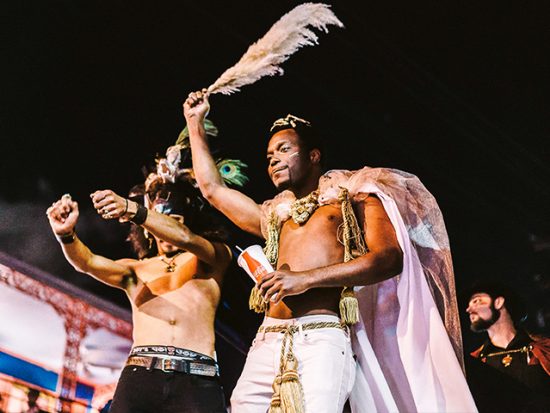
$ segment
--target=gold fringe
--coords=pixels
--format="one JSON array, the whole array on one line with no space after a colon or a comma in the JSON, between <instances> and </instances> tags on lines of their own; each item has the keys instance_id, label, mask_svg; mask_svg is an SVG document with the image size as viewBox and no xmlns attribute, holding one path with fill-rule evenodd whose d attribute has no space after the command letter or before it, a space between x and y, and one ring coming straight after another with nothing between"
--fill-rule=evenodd
<instances>
[{"instance_id":1,"label":"gold fringe","mask_svg":"<svg viewBox=\"0 0 550 413\"><path fill-rule=\"evenodd\" d=\"M354 213L353 208L349 199L347 188L340 187L340 192L338 198L341 203L341 207L343 223L344 262L348 262L359 256L364 255L367 251L367 247L363 238L361 229ZM359 306L352 287L344 287L341 294L340 305L340 315L343 322L348 325L354 324L359 321Z\"/></svg>"},{"instance_id":2,"label":"gold fringe","mask_svg":"<svg viewBox=\"0 0 550 413\"><path fill-rule=\"evenodd\" d=\"M268 223L266 245L264 249L264 252L268 260L272 266L276 266L278 258L279 238L279 227L278 218L274 210L269 215Z\"/></svg>"},{"instance_id":3,"label":"gold fringe","mask_svg":"<svg viewBox=\"0 0 550 413\"><path fill-rule=\"evenodd\" d=\"M281 404L280 389L281 385L281 381L282 379L280 375L277 375L274 381L272 386L273 390L273 395L270 403L270 407L268 413L283 413L283 410Z\"/></svg>"},{"instance_id":4,"label":"gold fringe","mask_svg":"<svg viewBox=\"0 0 550 413\"><path fill-rule=\"evenodd\" d=\"M252 289L250 293L249 302L249 309L254 311L258 313L264 313L267 309L267 303L263 296L261 295L260 291L256 285Z\"/></svg>"},{"instance_id":5,"label":"gold fringe","mask_svg":"<svg viewBox=\"0 0 550 413\"><path fill-rule=\"evenodd\" d=\"M347 325L351 325L359 322L359 308L358 301L356 297L352 288L348 287L344 287L342 291L339 305L340 309L340 315L342 322Z\"/></svg>"},{"instance_id":6,"label":"gold fringe","mask_svg":"<svg viewBox=\"0 0 550 413\"><path fill-rule=\"evenodd\" d=\"M266 242L266 246L264 248L264 253L272 266L276 265L278 258L279 234L278 219L276 214L274 211L270 213L268 221L268 230ZM268 303L261 294L257 286L254 286L250 293L249 302L249 309L250 309L258 313L262 313L268 310Z\"/></svg>"},{"instance_id":7,"label":"gold fringe","mask_svg":"<svg viewBox=\"0 0 550 413\"><path fill-rule=\"evenodd\" d=\"M297 369L297 362L295 358L290 358L286 360L284 373L281 378L280 395L280 400L283 413L305 413L303 395L303 391Z\"/></svg>"},{"instance_id":8,"label":"gold fringe","mask_svg":"<svg viewBox=\"0 0 550 413\"><path fill-rule=\"evenodd\" d=\"M349 200L348 191L346 188L340 187L340 191L338 199L341 203L341 208L343 220L343 241L345 249L344 254L344 262L347 262L366 253L368 249L362 235L362 232L356 217L351 203Z\"/></svg>"},{"instance_id":9,"label":"gold fringe","mask_svg":"<svg viewBox=\"0 0 550 413\"><path fill-rule=\"evenodd\" d=\"M305 413L303 391L298 372L298 362L293 351L293 346L294 334L299 331L299 327L295 325L272 325L268 326L260 326L258 333L278 332L284 334L281 345L281 349L279 365L279 374L276 376L272 385L274 391L268 412L271 413ZM302 330L310 330L326 328L337 328L346 330L346 328L341 322L313 322L300 325Z\"/></svg>"}]
</instances>

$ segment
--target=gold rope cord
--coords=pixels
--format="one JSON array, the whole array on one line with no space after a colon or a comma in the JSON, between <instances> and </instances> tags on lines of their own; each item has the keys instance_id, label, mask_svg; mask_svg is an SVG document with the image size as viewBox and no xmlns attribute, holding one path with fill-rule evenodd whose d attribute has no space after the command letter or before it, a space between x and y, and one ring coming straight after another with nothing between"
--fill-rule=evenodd
<instances>
[{"instance_id":1,"label":"gold rope cord","mask_svg":"<svg viewBox=\"0 0 550 413\"><path fill-rule=\"evenodd\" d=\"M275 266L277 262L278 258L279 234L279 225L277 216L274 210L269 214L268 225L268 231L266 241L266 245L264 249L264 253L271 265ZM249 301L249 309L259 313L264 313L268 308L268 303L261 294L256 285L251 290Z\"/></svg>"},{"instance_id":2,"label":"gold rope cord","mask_svg":"<svg viewBox=\"0 0 550 413\"><path fill-rule=\"evenodd\" d=\"M532 346L525 346L523 347L518 349L508 350L497 352L486 354L481 354L481 357L491 357L496 356L505 355L513 353L527 353L532 350Z\"/></svg>"},{"instance_id":3,"label":"gold rope cord","mask_svg":"<svg viewBox=\"0 0 550 413\"><path fill-rule=\"evenodd\" d=\"M341 208L343 221L342 226L343 229L342 234L344 249L344 262L348 262L357 257L365 254L368 250L368 249L362 235L362 232L352 207L349 197L348 191L346 188L340 187L340 191L338 199L341 203Z\"/></svg>"},{"instance_id":4,"label":"gold rope cord","mask_svg":"<svg viewBox=\"0 0 550 413\"><path fill-rule=\"evenodd\" d=\"M314 322L298 325L282 325L260 326L258 333L278 332L284 333L281 348L279 373L275 378L273 384L274 393L270 404L269 413L305 413L302 386L299 379L298 370L298 363L293 350L293 342L294 334L300 330L304 331L317 329L332 328L346 329L345 325L339 322Z\"/></svg>"},{"instance_id":5,"label":"gold rope cord","mask_svg":"<svg viewBox=\"0 0 550 413\"><path fill-rule=\"evenodd\" d=\"M280 229L277 215L275 211L271 211L269 216L267 228L267 232L266 245L264 249L264 252L269 262L274 266L277 264L278 257L279 237Z\"/></svg>"},{"instance_id":6,"label":"gold rope cord","mask_svg":"<svg viewBox=\"0 0 550 413\"><path fill-rule=\"evenodd\" d=\"M344 262L348 262L355 258L364 254L367 252L367 247L363 238L360 226L354 213L349 197L348 190L340 186L340 191L338 199L341 203L341 208L343 221L342 226L342 242L344 246ZM344 287L341 294L340 305L340 312L341 318L345 324L351 325L359 322L359 306L352 287Z\"/></svg>"}]
</instances>

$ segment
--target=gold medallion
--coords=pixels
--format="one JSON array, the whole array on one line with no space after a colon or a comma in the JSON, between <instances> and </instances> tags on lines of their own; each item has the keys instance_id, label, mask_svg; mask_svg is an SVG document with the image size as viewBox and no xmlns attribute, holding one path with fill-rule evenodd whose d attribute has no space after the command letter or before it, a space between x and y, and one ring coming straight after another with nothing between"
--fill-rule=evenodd
<instances>
[{"instance_id":1,"label":"gold medallion","mask_svg":"<svg viewBox=\"0 0 550 413\"><path fill-rule=\"evenodd\" d=\"M513 357L509 354L504 357L503 357L501 361L504 366L505 367L511 366L510 365L513 359Z\"/></svg>"}]
</instances>

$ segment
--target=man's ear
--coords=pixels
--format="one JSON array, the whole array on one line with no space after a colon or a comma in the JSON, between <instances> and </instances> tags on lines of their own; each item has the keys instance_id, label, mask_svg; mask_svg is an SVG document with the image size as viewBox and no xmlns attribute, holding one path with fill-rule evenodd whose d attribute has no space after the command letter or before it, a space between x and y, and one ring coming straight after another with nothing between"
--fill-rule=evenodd
<instances>
[{"instance_id":1,"label":"man's ear","mask_svg":"<svg viewBox=\"0 0 550 413\"><path fill-rule=\"evenodd\" d=\"M505 302L505 298L501 296L500 296L496 298L495 297L494 304L495 309L499 310L503 307Z\"/></svg>"},{"instance_id":2,"label":"man's ear","mask_svg":"<svg viewBox=\"0 0 550 413\"><path fill-rule=\"evenodd\" d=\"M309 155L311 163L316 164L320 164L321 160L321 153L319 149L313 148L315 149L310 150Z\"/></svg>"}]
</instances>

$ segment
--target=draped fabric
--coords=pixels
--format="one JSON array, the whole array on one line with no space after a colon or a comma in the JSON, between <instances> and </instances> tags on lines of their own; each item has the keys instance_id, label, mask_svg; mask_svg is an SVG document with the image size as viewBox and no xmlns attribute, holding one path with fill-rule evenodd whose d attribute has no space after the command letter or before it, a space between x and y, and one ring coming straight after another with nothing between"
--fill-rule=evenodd
<instances>
[{"instance_id":1,"label":"draped fabric","mask_svg":"<svg viewBox=\"0 0 550 413\"><path fill-rule=\"evenodd\" d=\"M355 388L350 401L354 412L391 412L396 411L417 412L470 412L477 411L464 377L462 343L451 255L448 237L441 212L434 198L415 175L393 169L366 167L358 171L334 170L327 172L319 181L319 205L337 204L340 187L346 187L354 204L363 201L369 194L375 194L381 201L394 227L404 258L402 274L373 285L355 287L361 314L361 321L354 326L354 350L359 361ZM290 204L296 199L290 191L285 191L263 204L262 232L266 234L268 217L273 210L276 214L280 225L289 218Z\"/></svg>"}]
</instances>

